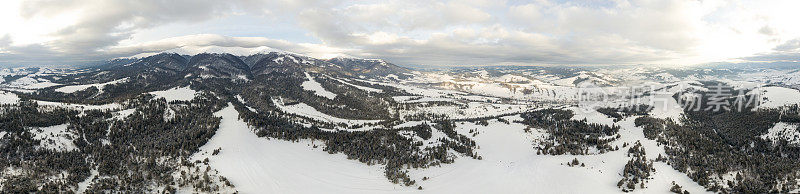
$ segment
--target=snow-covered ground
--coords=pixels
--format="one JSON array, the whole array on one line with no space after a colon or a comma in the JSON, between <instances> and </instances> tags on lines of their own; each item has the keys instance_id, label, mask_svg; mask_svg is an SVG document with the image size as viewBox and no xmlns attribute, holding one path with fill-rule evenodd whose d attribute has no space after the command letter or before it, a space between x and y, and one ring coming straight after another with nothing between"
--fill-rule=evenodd
<instances>
[{"instance_id":1,"label":"snow-covered ground","mask_svg":"<svg viewBox=\"0 0 800 194\"><path fill-rule=\"evenodd\" d=\"M532 105L522 104L510 104L494 103L472 102L468 102L464 105L430 106L425 106L410 110L402 110L400 116L422 114L424 113L446 115L450 117L448 118L454 119L477 118L494 116L506 114L521 113L534 107Z\"/></svg>"},{"instance_id":2,"label":"snow-covered ground","mask_svg":"<svg viewBox=\"0 0 800 194\"><path fill-rule=\"evenodd\" d=\"M123 79L121 79L108 82L104 83L92 84L78 85L74 85L66 86L55 89L56 91L64 93L71 93L87 89L91 87L96 87L102 92L103 88L107 85L111 85L121 83L127 81L127 78Z\"/></svg>"},{"instance_id":3,"label":"snow-covered ground","mask_svg":"<svg viewBox=\"0 0 800 194\"><path fill-rule=\"evenodd\" d=\"M114 117L113 118L122 120L123 119L129 116L135 112L137 110L133 109L126 109L114 113Z\"/></svg>"},{"instance_id":4,"label":"snow-covered ground","mask_svg":"<svg viewBox=\"0 0 800 194\"><path fill-rule=\"evenodd\" d=\"M122 107L119 103L114 103L99 105L75 104L58 102L54 102L44 101L34 100L38 105L43 106L57 106L71 109L84 110L105 110L118 109Z\"/></svg>"},{"instance_id":5,"label":"snow-covered ground","mask_svg":"<svg viewBox=\"0 0 800 194\"><path fill-rule=\"evenodd\" d=\"M17 79L12 82L8 83L8 86L11 87L25 89L39 89L48 87L62 85L57 83L53 83L48 80L42 79L36 79L31 73L31 75Z\"/></svg>"},{"instance_id":6,"label":"snow-covered ground","mask_svg":"<svg viewBox=\"0 0 800 194\"><path fill-rule=\"evenodd\" d=\"M371 92L382 93L383 91L384 90L362 86L350 83L344 80L331 77L328 78L330 78L338 81L346 85L352 86L364 91ZM306 75L308 75L307 73Z\"/></svg>"},{"instance_id":7,"label":"snow-covered ground","mask_svg":"<svg viewBox=\"0 0 800 194\"><path fill-rule=\"evenodd\" d=\"M279 193L406 193L410 192L433 193L526 193L532 191L547 193L620 193L615 183L622 178L621 174L625 164L630 159L626 155L627 148L602 154L577 156L565 155L561 156L537 155L534 148L536 140L546 138L546 134L538 130L532 130L528 133L524 132L525 125L514 122L522 119L517 115L503 117L512 122L508 124L490 119L488 127L469 122L458 122L456 132L467 135L471 129L480 133L473 137L479 147L478 152L482 160L459 156L454 163L423 169L410 169L409 175L418 182L415 186L408 187L392 184L385 179L380 165L371 166L351 160L340 154L330 155L323 151L321 143L308 140L293 142L257 137L246 123L238 119L237 111L230 106L214 114L223 118L220 128L212 139L203 147L193 159L200 160L209 157L209 165L231 181L238 191L245 193L260 193L264 192ZM706 193L704 189L684 174L663 163L655 162L656 171L643 189L636 188L635 193L668 193L673 181L692 193ZM659 154L665 155L663 149L655 141L644 138L642 129L634 126L632 117L615 123L603 114L582 114L575 119L586 119L597 123L621 125L621 139L613 143L621 147L623 142L631 144L639 140L647 151L649 159L654 159ZM586 167L570 167L564 164L575 157ZM414 126L424 121L410 121L395 127ZM207 154L217 148L222 149L218 155ZM447 137L434 130L433 136ZM415 190L420 185L424 190ZM315 149L312 144L320 147Z\"/></svg>"},{"instance_id":8,"label":"snow-covered ground","mask_svg":"<svg viewBox=\"0 0 800 194\"><path fill-rule=\"evenodd\" d=\"M758 82L763 83L775 83L782 84L790 86L795 86L800 85L800 71L796 69L792 70L762 70L758 72L744 73L742 77L750 81Z\"/></svg>"},{"instance_id":9,"label":"snow-covered ground","mask_svg":"<svg viewBox=\"0 0 800 194\"><path fill-rule=\"evenodd\" d=\"M775 108L785 106L787 105L800 104L800 91L795 89L780 87L763 87L756 91L761 91L761 96L764 100L759 104L759 108Z\"/></svg>"},{"instance_id":10,"label":"snow-covered ground","mask_svg":"<svg viewBox=\"0 0 800 194\"><path fill-rule=\"evenodd\" d=\"M778 122L773 127L769 129L767 133L761 136L761 138L773 141L773 143L777 142L780 140L786 140L790 144L796 145L800 145L800 127L797 123L792 123Z\"/></svg>"},{"instance_id":11,"label":"snow-covered ground","mask_svg":"<svg viewBox=\"0 0 800 194\"><path fill-rule=\"evenodd\" d=\"M337 96L336 94L331 92L324 89L320 83L316 82L312 76L306 72L304 72L305 75L308 80L302 83L301 85L304 90L307 90L315 92L315 94L324 97L331 99L333 99Z\"/></svg>"},{"instance_id":12,"label":"snow-covered ground","mask_svg":"<svg viewBox=\"0 0 800 194\"><path fill-rule=\"evenodd\" d=\"M417 86L413 83L403 82L399 83L391 82L384 82L365 80L358 80L363 81L371 84L375 84L393 87L398 89L415 95L433 97L442 97L458 95L466 95L467 93L460 92L458 91L439 89L428 87L421 87ZM421 82L430 82L433 80L427 80L421 79L414 81Z\"/></svg>"},{"instance_id":13,"label":"snow-covered ground","mask_svg":"<svg viewBox=\"0 0 800 194\"><path fill-rule=\"evenodd\" d=\"M59 75L68 74L68 69L53 68L47 67L42 67L38 68L16 68L4 69L0 70L0 83L2 83L1 87L5 87L18 89L23 92L30 92L34 90L55 86L62 85L57 83L53 83L50 79L45 79L44 76ZM4 77L6 76L23 76L13 80L6 80ZM51 79L58 79L58 77L54 77Z\"/></svg>"},{"instance_id":14,"label":"snow-covered ground","mask_svg":"<svg viewBox=\"0 0 800 194\"><path fill-rule=\"evenodd\" d=\"M0 104L14 104L18 103L19 99L19 98L16 94L8 92L2 91L0 91Z\"/></svg>"},{"instance_id":15,"label":"snow-covered ground","mask_svg":"<svg viewBox=\"0 0 800 194\"><path fill-rule=\"evenodd\" d=\"M354 160L349 160L342 154L329 154L319 148L315 149L308 145L315 144L320 145L321 142L302 141L298 144L289 141L261 138L257 137L245 123L238 119L238 114L232 105L214 114L223 118L220 127L207 144L201 147L200 153L211 153L214 149L222 148L218 155L194 155L195 159L201 160L208 156L210 166L215 169L232 183L239 192L246 193L383 193L401 190L409 190L413 189L390 183L385 179L382 167L377 165L370 166Z\"/></svg>"},{"instance_id":16,"label":"snow-covered ground","mask_svg":"<svg viewBox=\"0 0 800 194\"><path fill-rule=\"evenodd\" d=\"M458 124L457 131L465 135L471 128L480 132L474 139L480 147L477 152L484 158L480 161L464 157L457 159L455 163L427 169L411 170L411 174L424 189L425 193L527 193L533 191L544 193L621 193L620 189L616 187L616 182L622 178L621 174L625 164L629 159L626 155L626 149L595 155L569 156L536 155L532 141L538 138L542 138L542 134L533 130L530 134L523 131L524 125L516 123L507 124L491 120L488 127L464 122ZM676 171L666 164L655 162L656 172L652 175L653 179L646 184L647 188L634 190L638 193L668 193L673 181L693 193L705 193L705 189L692 181L686 175ZM645 139L640 128L633 127L633 118L616 123L623 127L621 141L615 142L621 146L622 142L634 143L637 139L641 141L647 150L648 158L654 159L658 154L664 152L655 143ZM575 157L587 167L570 167L564 164ZM610 119L594 118L586 118L592 120L603 120L610 123ZM519 116L508 116L508 120L519 120ZM426 181L419 181L423 177L431 178Z\"/></svg>"},{"instance_id":17,"label":"snow-covered ground","mask_svg":"<svg viewBox=\"0 0 800 194\"><path fill-rule=\"evenodd\" d=\"M394 96L392 97L396 102L403 103L414 103L425 102L444 101L452 101L456 100L452 98L437 97L417 96Z\"/></svg>"},{"instance_id":18,"label":"snow-covered ground","mask_svg":"<svg viewBox=\"0 0 800 194\"><path fill-rule=\"evenodd\" d=\"M73 141L77 137L74 133L67 131L68 124L60 124L62 125L49 126L51 127L31 128L29 131L34 134L34 139L40 140L40 146L41 148L59 151L72 151L77 149L77 148Z\"/></svg>"},{"instance_id":19,"label":"snow-covered ground","mask_svg":"<svg viewBox=\"0 0 800 194\"><path fill-rule=\"evenodd\" d=\"M178 87L163 91L157 91L151 92L149 93L155 96L155 98L163 98L167 101L175 101L173 100L187 101L191 100L197 95L197 91L190 89L188 85L184 87Z\"/></svg>"},{"instance_id":20,"label":"snow-covered ground","mask_svg":"<svg viewBox=\"0 0 800 194\"><path fill-rule=\"evenodd\" d=\"M345 119L336 117L323 113L308 105L304 103L300 103L292 105L285 105L281 100L277 99L273 99L273 103L282 111L286 113L293 114L324 122L337 123L344 123L349 125L364 124L380 122L380 120L357 120Z\"/></svg>"},{"instance_id":21,"label":"snow-covered ground","mask_svg":"<svg viewBox=\"0 0 800 194\"><path fill-rule=\"evenodd\" d=\"M78 183L77 193L84 193L89 186L93 183L94 179L99 175L99 173L96 169L92 169L90 173L90 176L88 177L83 181Z\"/></svg>"}]
</instances>

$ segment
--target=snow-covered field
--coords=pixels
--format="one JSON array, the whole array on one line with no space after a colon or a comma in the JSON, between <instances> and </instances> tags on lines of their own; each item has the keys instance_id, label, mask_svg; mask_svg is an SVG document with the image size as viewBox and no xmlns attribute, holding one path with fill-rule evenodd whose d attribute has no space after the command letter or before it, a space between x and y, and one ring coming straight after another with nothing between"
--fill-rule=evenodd
<instances>
[{"instance_id":1,"label":"snow-covered field","mask_svg":"<svg viewBox=\"0 0 800 194\"><path fill-rule=\"evenodd\" d=\"M43 78L44 76L65 74L67 69L60 69L43 67L41 68L18 68L4 69L0 70L0 83L2 83L1 87L5 87L19 89L19 91L23 91L30 92L31 90L35 90L49 87L61 85L57 83L53 83L52 80ZM4 78L2 78L6 76L23 76L19 78L12 80L7 80ZM57 80L57 77L52 78Z\"/></svg>"},{"instance_id":2,"label":"snow-covered field","mask_svg":"<svg viewBox=\"0 0 800 194\"><path fill-rule=\"evenodd\" d=\"M0 104L14 104L18 103L19 99L19 98L16 94L8 92L2 91L0 91Z\"/></svg>"},{"instance_id":3,"label":"snow-covered field","mask_svg":"<svg viewBox=\"0 0 800 194\"><path fill-rule=\"evenodd\" d=\"M521 105L513 104L485 103L481 102L467 102L466 104L457 106L450 105L444 106L430 106L420 107L416 109L405 111L401 111L401 115L412 115L425 113L434 114L447 115L452 119L458 119L475 118L495 116L506 114L519 113L533 108L532 105L519 104Z\"/></svg>"},{"instance_id":4,"label":"snow-covered field","mask_svg":"<svg viewBox=\"0 0 800 194\"><path fill-rule=\"evenodd\" d=\"M630 158L626 154L627 149L592 155L564 155L560 156L538 155L534 152L537 141L548 137L546 133L535 129L528 133L523 130L527 126L512 122L507 124L496 120L490 120L488 127L469 122L458 122L457 132L471 137L470 130L479 131L478 135L472 137L478 145L477 151L482 160L459 155L455 163L423 169L409 169L410 176L417 181L415 186L407 187L384 183L380 168L345 159L342 155L329 155L310 146L317 143L306 140L295 143L278 140L268 140L256 138L245 123L236 120L236 112L229 107L217 114L223 115L223 126L204 150L223 148L218 156L211 156L211 165L234 183L239 191L247 193L264 187L267 191L281 193L303 193L316 192L337 193L385 193L408 192L437 193L525 193L533 191L545 193L619 193L621 189L615 186L622 177L622 170ZM522 119L516 113L540 107L531 103L492 103L499 97L506 98L515 96L491 95L498 91L507 94L512 91L499 91L503 87L482 91L478 87L487 87L476 81L472 88L457 91L443 88L426 87L416 84L389 83L370 80L361 81L395 87L415 96L393 96L395 102L411 104L425 104L431 102L450 102L456 105L421 106L408 110L401 110L401 115L410 115L422 113L444 114L454 118L474 118L507 114L504 119L513 121ZM591 123L621 126L620 139L612 144L621 147L623 143L632 144L639 141L646 150L648 159L655 159L659 154L666 155L663 148L654 141L645 138L641 128L634 126L635 116L617 121L598 112L592 107L570 107L575 113L575 120L585 119ZM668 193L673 181L692 193L706 193L705 189L680 172L663 162L654 162L655 171L643 189L637 188L635 193ZM633 101L655 106L650 113L658 118L670 118L677 121L683 115L683 109L671 95L683 89L697 87L695 82L676 82L674 86L646 97L638 97ZM286 106L278 100L272 99L282 111L326 122L354 122L326 115L303 103ZM559 90L547 90L549 99L569 99L579 94L574 86L548 86ZM780 94L774 94L770 99L783 105L789 103L782 95L795 96L790 89ZM494 80L509 82L525 82L523 78L506 75ZM419 125L427 121L405 121L394 128ZM565 164L575 157L586 167L570 167ZM447 138L444 134L434 129L431 139ZM603 92L622 93L622 89L602 88ZM403 134L427 145L434 142L426 142L410 134ZM667 74L661 74L661 79L677 80ZM596 106L620 105L614 101ZM321 87L313 90L318 94L326 92ZM663 88L669 84L655 84L653 88ZM752 84L742 83L741 88L750 88ZM261 152L274 153L268 156L254 150L267 150ZM272 152L276 149L292 150L288 152ZM303 187L300 183L308 183L314 187ZM241 161L228 158L247 158ZM248 139L238 143L234 139ZM313 165L307 161L319 161ZM415 190L420 185L424 190ZM695 90L705 90L700 86Z\"/></svg>"},{"instance_id":5,"label":"snow-covered field","mask_svg":"<svg viewBox=\"0 0 800 194\"><path fill-rule=\"evenodd\" d=\"M56 91L64 93L71 93L87 89L91 87L95 87L102 92L103 88L107 85L111 85L121 83L127 81L127 79L118 79L120 80L116 80L104 83L92 84L78 85L74 85L66 86L55 89Z\"/></svg>"},{"instance_id":6,"label":"snow-covered field","mask_svg":"<svg viewBox=\"0 0 800 194\"><path fill-rule=\"evenodd\" d=\"M620 181L623 167L628 160L625 149L597 155L565 156L535 155L533 141L544 136L540 132L524 133L525 126L517 123L506 124L492 119L487 127L467 122L458 123L457 131L466 135L471 128L480 132L474 139L480 147L477 152L484 158L480 161L464 157L457 159L454 164L431 168L411 171L412 176L418 180L428 176L428 181L417 182L424 188L424 193L526 193L533 191L544 193L621 193L615 182ZM705 193L705 189L695 183L686 175L676 171L664 163L655 162L656 171L645 189L636 189L636 193L668 193L673 180L692 193ZM641 129L633 126L633 117L616 123L621 126L621 141L616 142L620 147L623 142L631 144L640 140L647 150L648 158L656 158L659 153L663 154L663 148L658 147L654 141L645 139ZM601 115L591 115L588 119L611 125L611 120ZM587 167L570 167L564 164L574 158L584 163ZM522 119L517 116L509 116L504 118L512 121Z\"/></svg>"},{"instance_id":7,"label":"snow-covered field","mask_svg":"<svg viewBox=\"0 0 800 194\"><path fill-rule=\"evenodd\" d=\"M323 143L319 142L303 141L297 143L281 140L258 138L245 123L238 119L238 112L230 106L214 114L222 118L220 128L208 143L202 147L200 153L211 153L214 149L222 148L218 155L202 154L192 156L196 159L201 160L208 156L210 165L234 184L236 189L242 193L381 193L412 189L391 183L384 177L382 167L376 165L370 166L353 160L349 160L342 154L329 154L320 148L314 149L310 145Z\"/></svg>"},{"instance_id":8,"label":"snow-covered field","mask_svg":"<svg viewBox=\"0 0 800 194\"><path fill-rule=\"evenodd\" d=\"M40 146L41 148L59 151L72 151L77 149L76 145L72 141L78 137L71 132L67 131L68 124L62 124L48 127L34 128L30 129L30 132L34 134L34 139L40 140Z\"/></svg>"},{"instance_id":9,"label":"snow-covered field","mask_svg":"<svg viewBox=\"0 0 800 194\"><path fill-rule=\"evenodd\" d=\"M149 93L155 96L155 98L163 98L167 101L175 101L173 100L187 101L191 100L197 95L197 91L191 89L187 86L183 87L178 87L163 91L157 91L151 92Z\"/></svg>"},{"instance_id":10,"label":"snow-covered field","mask_svg":"<svg viewBox=\"0 0 800 194\"><path fill-rule=\"evenodd\" d=\"M791 123L779 122L773 127L768 130L767 134L762 135L761 138L769 140L773 142L777 142L781 140L786 140L788 144L800 145L800 125Z\"/></svg>"},{"instance_id":11,"label":"snow-covered field","mask_svg":"<svg viewBox=\"0 0 800 194\"><path fill-rule=\"evenodd\" d=\"M787 105L800 104L800 91L795 89L780 87L763 87L765 88L760 88L761 96L764 100L759 104L759 108L775 108L785 106Z\"/></svg>"},{"instance_id":12,"label":"snow-covered field","mask_svg":"<svg viewBox=\"0 0 800 194\"><path fill-rule=\"evenodd\" d=\"M329 91L325 90L319 82L316 82L312 76L306 72L304 72L305 75L308 80L302 83L301 85L304 90L307 90L315 92L315 94L324 97L331 99L333 99L337 96L336 94Z\"/></svg>"},{"instance_id":13,"label":"snow-covered field","mask_svg":"<svg viewBox=\"0 0 800 194\"><path fill-rule=\"evenodd\" d=\"M57 106L71 109L84 110L105 110L118 109L122 107L120 104L116 103L105 104L99 105L75 104L58 102L41 101L37 100L36 100L35 101L38 105L43 106Z\"/></svg>"},{"instance_id":14,"label":"snow-covered field","mask_svg":"<svg viewBox=\"0 0 800 194\"><path fill-rule=\"evenodd\" d=\"M352 86L357 88L358 89L363 90L369 92L383 93L383 90L364 86L356 85L351 83L344 80L331 77L328 78L330 78L340 82L346 85ZM307 73L306 75L308 75Z\"/></svg>"},{"instance_id":15,"label":"snow-covered field","mask_svg":"<svg viewBox=\"0 0 800 194\"><path fill-rule=\"evenodd\" d=\"M39 89L53 86L57 86L61 84L59 84L50 82L49 80L39 79L37 79L33 76L26 76L13 81L13 82L9 83L8 86L17 88L26 89Z\"/></svg>"},{"instance_id":16,"label":"snow-covered field","mask_svg":"<svg viewBox=\"0 0 800 194\"><path fill-rule=\"evenodd\" d=\"M364 124L380 122L380 120L357 120L345 119L336 117L323 113L308 105L304 103L300 103L292 105L286 105L279 99L272 99L273 103L282 111L286 113L293 114L324 122L337 123L344 123L349 125Z\"/></svg>"}]
</instances>

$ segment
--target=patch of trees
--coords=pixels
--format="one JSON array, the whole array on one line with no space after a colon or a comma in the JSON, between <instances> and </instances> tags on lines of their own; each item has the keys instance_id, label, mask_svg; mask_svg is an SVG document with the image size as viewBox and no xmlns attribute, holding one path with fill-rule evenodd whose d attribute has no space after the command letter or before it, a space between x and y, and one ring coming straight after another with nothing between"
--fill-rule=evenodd
<instances>
[{"instance_id":1,"label":"patch of trees","mask_svg":"<svg viewBox=\"0 0 800 194\"><path fill-rule=\"evenodd\" d=\"M619 126L612 126L590 123L585 120L572 120L573 114L570 110L554 109L543 109L527 112L520 115L523 119L522 123L535 128L545 129L549 134L549 138L542 142L537 152L544 154L558 155L569 154L579 155L590 154L589 148L593 148L597 150L601 153L614 150L609 144L618 138L616 136L620 128Z\"/></svg>"},{"instance_id":2,"label":"patch of trees","mask_svg":"<svg viewBox=\"0 0 800 194\"><path fill-rule=\"evenodd\" d=\"M622 176L624 177L616 185L624 192L629 192L634 191L637 187L641 188L645 188L645 184L650 178L651 172L655 172L655 168L653 167L653 163L647 159L645 150L642 146L640 142L637 141L632 147L630 147L627 153L628 157L632 157L631 158L624 167Z\"/></svg>"},{"instance_id":3,"label":"patch of trees","mask_svg":"<svg viewBox=\"0 0 800 194\"><path fill-rule=\"evenodd\" d=\"M452 121L443 121L438 123L434 127L444 133L448 138L442 138L438 141L442 142L455 151L474 158L478 160L480 156L478 156L474 149L476 145L475 141L464 135L460 134L455 131L455 123Z\"/></svg>"},{"instance_id":4,"label":"patch of trees","mask_svg":"<svg viewBox=\"0 0 800 194\"><path fill-rule=\"evenodd\" d=\"M580 162L577 158L574 158L574 159L568 162L567 161L567 166L574 167L578 166L583 167L585 167L585 164Z\"/></svg>"},{"instance_id":5,"label":"patch of trees","mask_svg":"<svg viewBox=\"0 0 800 194\"><path fill-rule=\"evenodd\" d=\"M634 120L635 126L641 127L643 129L643 133L646 138L650 139L654 139L660 135L664 129L666 124L664 120L654 118L647 116L642 116L644 117L639 117Z\"/></svg>"},{"instance_id":6,"label":"patch of trees","mask_svg":"<svg viewBox=\"0 0 800 194\"><path fill-rule=\"evenodd\" d=\"M427 140L431 138L432 134L432 130L429 124L425 123L422 123L422 124L410 127L401 128L398 130L404 130L413 131L415 134L416 135L425 140Z\"/></svg>"},{"instance_id":7,"label":"patch of trees","mask_svg":"<svg viewBox=\"0 0 800 194\"><path fill-rule=\"evenodd\" d=\"M642 105L621 106L614 108L610 107L606 107L598 108L597 111L612 118L614 118L614 122L621 120L626 117L633 116L643 115L647 115L648 113L654 107L648 106L650 105L640 104Z\"/></svg>"},{"instance_id":8,"label":"patch of trees","mask_svg":"<svg viewBox=\"0 0 800 194\"><path fill-rule=\"evenodd\" d=\"M673 180L672 185L672 187L670 187L670 192L676 193L679 194L688 194L690 193L686 190L683 190L683 189L680 185L676 184Z\"/></svg>"}]
</instances>

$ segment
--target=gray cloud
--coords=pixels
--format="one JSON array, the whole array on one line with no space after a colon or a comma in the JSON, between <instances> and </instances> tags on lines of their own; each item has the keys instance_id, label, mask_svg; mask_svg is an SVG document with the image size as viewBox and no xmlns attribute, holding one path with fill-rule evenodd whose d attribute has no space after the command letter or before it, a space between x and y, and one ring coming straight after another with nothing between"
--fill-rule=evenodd
<instances>
[{"instance_id":1,"label":"gray cloud","mask_svg":"<svg viewBox=\"0 0 800 194\"><path fill-rule=\"evenodd\" d=\"M53 33L55 40L45 44L55 50L69 54L90 52L103 47L115 45L121 40L129 38L134 30L147 28L173 22L195 22L204 21L230 10L232 5L228 4L224 1L215 1L205 0L195 1L185 0L171 1L143 0L139 1L113 0L102 1L80 0L63 1L59 0L51 0L47 1L25 1L22 6L21 15L26 18L30 18L40 16L47 17L64 12L77 11L82 13L75 24L68 26Z\"/></svg>"},{"instance_id":2,"label":"gray cloud","mask_svg":"<svg viewBox=\"0 0 800 194\"><path fill-rule=\"evenodd\" d=\"M775 47L774 50L778 51L791 52L800 52L800 38L796 38L785 42Z\"/></svg>"},{"instance_id":3,"label":"gray cloud","mask_svg":"<svg viewBox=\"0 0 800 194\"><path fill-rule=\"evenodd\" d=\"M784 42L778 45L770 52L761 53L755 54L751 56L739 58L746 61L765 62L800 62L800 38L796 38Z\"/></svg>"}]
</instances>

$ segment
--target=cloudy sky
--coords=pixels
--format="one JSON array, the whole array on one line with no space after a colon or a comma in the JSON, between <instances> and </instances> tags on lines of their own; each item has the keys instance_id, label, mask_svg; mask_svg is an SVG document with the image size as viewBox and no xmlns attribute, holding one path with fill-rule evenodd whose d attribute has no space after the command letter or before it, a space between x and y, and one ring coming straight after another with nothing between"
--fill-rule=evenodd
<instances>
[{"instance_id":1,"label":"cloudy sky","mask_svg":"<svg viewBox=\"0 0 800 194\"><path fill-rule=\"evenodd\" d=\"M549 64L669 64L682 65L712 62L785 61L800 61L800 26L796 23L800 15L800 1L648 0L542 0L524 1L506 0L432 1L426 0L382 1L291 0L146 0L2 0L0 4L0 65L27 64L73 64L166 51L197 52L221 48L236 49L263 49L267 47L322 58L345 56L386 59L399 64L426 65Z\"/></svg>"}]
</instances>

